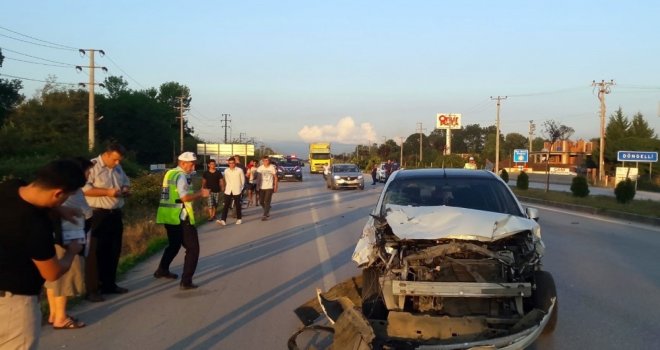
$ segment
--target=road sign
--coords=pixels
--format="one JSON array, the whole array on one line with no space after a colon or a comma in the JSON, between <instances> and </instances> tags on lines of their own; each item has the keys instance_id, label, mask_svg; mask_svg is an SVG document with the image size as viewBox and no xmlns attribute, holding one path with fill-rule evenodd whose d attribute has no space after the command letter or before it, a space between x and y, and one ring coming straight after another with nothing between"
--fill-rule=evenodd
<instances>
[{"instance_id":1,"label":"road sign","mask_svg":"<svg viewBox=\"0 0 660 350\"><path fill-rule=\"evenodd\" d=\"M526 149L514 149L514 162L519 163L527 163L528 161L528 150Z\"/></svg>"},{"instance_id":2,"label":"road sign","mask_svg":"<svg viewBox=\"0 0 660 350\"><path fill-rule=\"evenodd\" d=\"M658 152L652 152L630 151L617 151L617 161L624 162L649 162L649 163L658 161Z\"/></svg>"}]
</instances>

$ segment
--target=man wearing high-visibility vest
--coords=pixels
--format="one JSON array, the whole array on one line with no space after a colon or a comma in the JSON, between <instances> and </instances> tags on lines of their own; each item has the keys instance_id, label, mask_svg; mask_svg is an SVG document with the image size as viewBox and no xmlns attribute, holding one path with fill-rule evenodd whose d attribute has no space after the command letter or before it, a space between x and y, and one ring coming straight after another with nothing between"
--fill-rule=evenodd
<instances>
[{"instance_id":1,"label":"man wearing high-visibility vest","mask_svg":"<svg viewBox=\"0 0 660 350\"><path fill-rule=\"evenodd\" d=\"M197 265L199 256L199 246L198 233L195 226L195 217L193 209L193 200L209 197L209 189L203 189L197 192L192 191L189 175L195 170L196 155L191 152L184 152L178 158L178 167L168 170L164 176L160 200L157 215L157 223L165 225L169 243L164 252L158 268L154 274L155 278L177 279L179 277L168 269L182 246L186 248L183 271L181 278L180 289L185 290L194 289L199 287L191 282Z\"/></svg>"}]
</instances>

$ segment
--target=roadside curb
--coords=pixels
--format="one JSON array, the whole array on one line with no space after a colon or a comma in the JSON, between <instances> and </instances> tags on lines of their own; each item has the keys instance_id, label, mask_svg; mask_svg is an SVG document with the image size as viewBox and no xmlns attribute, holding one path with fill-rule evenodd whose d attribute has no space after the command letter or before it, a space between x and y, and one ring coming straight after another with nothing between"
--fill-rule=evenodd
<instances>
[{"instance_id":1,"label":"roadside curb","mask_svg":"<svg viewBox=\"0 0 660 350\"><path fill-rule=\"evenodd\" d=\"M603 209L580 205L556 202L529 197L517 196L519 200L528 203L539 204L585 213L610 217L625 220L636 223L649 224L655 226L660 226L660 218L629 213L613 210Z\"/></svg>"}]
</instances>

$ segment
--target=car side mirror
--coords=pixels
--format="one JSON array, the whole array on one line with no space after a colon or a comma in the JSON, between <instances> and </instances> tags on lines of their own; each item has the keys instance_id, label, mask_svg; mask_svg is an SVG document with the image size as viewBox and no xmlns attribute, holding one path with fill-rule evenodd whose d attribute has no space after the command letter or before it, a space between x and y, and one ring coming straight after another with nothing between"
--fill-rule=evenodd
<instances>
[{"instance_id":1,"label":"car side mirror","mask_svg":"<svg viewBox=\"0 0 660 350\"><path fill-rule=\"evenodd\" d=\"M538 222L539 220L539 212L537 208L526 207L526 213L529 218L534 220Z\"/></svg>"}]
</instances>

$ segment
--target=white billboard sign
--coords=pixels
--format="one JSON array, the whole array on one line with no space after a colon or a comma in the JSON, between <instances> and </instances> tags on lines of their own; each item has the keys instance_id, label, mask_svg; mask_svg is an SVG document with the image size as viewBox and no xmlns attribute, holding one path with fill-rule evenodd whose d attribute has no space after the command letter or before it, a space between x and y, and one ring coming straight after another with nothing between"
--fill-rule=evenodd
<instances>
[{"instance_id":1,"label":"white billboard sign","mask_svg":"<svg viewBox=\"0 0 660 350\"><path fill-rule=\"evenodd\" d=\"M461 114L451 113L437 113L436 120L436 129L461 129Z\"/></svg>"},{"instance_id":2,"label":"white billboard sign","mask_svg":"<svg viewBox=\"0 0 660 350\"><path fill-rule=\"evenodd\" d=\"M222 156L226 156L237 155L245 157L246 156L254 156L254 144L197 144L197 155Z\"/></svg>"}]
</instances>

